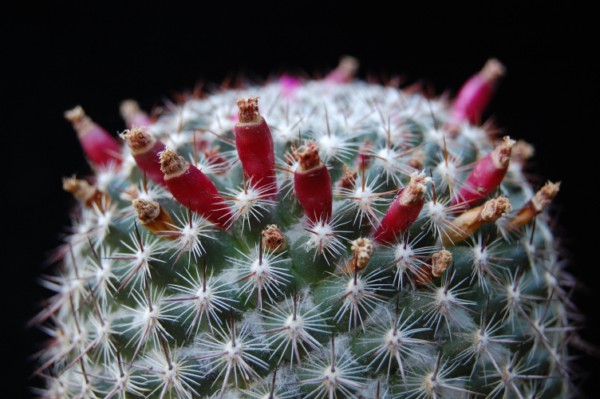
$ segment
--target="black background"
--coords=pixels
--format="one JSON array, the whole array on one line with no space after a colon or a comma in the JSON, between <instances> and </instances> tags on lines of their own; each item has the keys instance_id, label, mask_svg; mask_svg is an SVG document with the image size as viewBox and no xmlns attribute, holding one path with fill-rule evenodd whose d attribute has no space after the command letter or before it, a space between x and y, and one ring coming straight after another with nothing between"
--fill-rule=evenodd
<instances>
[{"instance_id":1,"label":"black background","mask_svg":"<svg viewBox=\"0 0 600 399\"><path fill-rule=\"evenodd\" d=\"M583 285L576 298L580 310L588 316L587 328L580 333L589 342L598 343L599 319L596 297L600 263L597 256L598 201L592 190L598 187L598 150L589 140L598 137L597 62L590 59L598 50L592 12L573 2L568 5L548 1L500 2L441 6L429 1L421 7L398 2L396 8L370 1L354 6L348 2L330 5L319 2L282 2L268 9L249 2L239 5L222 2L194 7L171 1L154 5L140 2L98 7L82 3L58 1L50 5L23 4L20 9L1 9L0 90L1 179L7 179L1 190L0 226L9 240L2 243L0 298L0 375L7 380L2 385L2 398L30 397L28 378L34 366L27 360L44 339L40 332L23 326L35 313L40 300L45 294L35 281L44 270L44 260L66 230L71 199L61 191L61 176L88 171L70 126L62 118L62 111L80 103L95 120L113 133L123 128L117 109L120 100L134 96L147 109L180 90L192 88L198 79L216 83L240 71L253 78L265 78L272 72L300 69L314 74L335 66L340 55L352 54L361 60L361 75L401 74L408 82L427 81L440 93L447 89L453 92L492 55L501 59L509 69L489 113L510 134L534 143L537 151L532 169L544 177L564 182L555 212L572 272L578 276ZM585 388L589 396L596 397L598 359L582 358L576 375L589 375Z\"/></svg>"}]
</instances>

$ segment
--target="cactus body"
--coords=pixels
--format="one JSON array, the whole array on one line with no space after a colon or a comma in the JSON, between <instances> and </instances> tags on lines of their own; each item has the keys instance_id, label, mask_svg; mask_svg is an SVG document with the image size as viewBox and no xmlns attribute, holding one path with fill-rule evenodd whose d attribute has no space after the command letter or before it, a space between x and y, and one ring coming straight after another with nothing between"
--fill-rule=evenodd
<instances>
[{"instance_id":1,"label":"cactus body","mask_svg":"<svg viewBox=\"0 0 600 399\"><path fill-rule=\"evenodd\" d=\"M144 141L143 153L132 151L124 140L119 156L86 146L96 177L86 181L67 179L64 186L80 200L58 274L46 278L44 285L55 292L37 319L50 336L50 343L40 355L40 372L47 378L39 396L50 398L465 398L477 397L536 398L563 397L569 393L566 343L570 309L563 286L568 280L558 261L557 246L543 212L558 190L558 185L550 183L537 193L524 178L521 161L509 165L510 147L499 164L493 154L502 142L473 123L491 92L491 85L470 83L454 109L445 99L428 99L416 92L351 80L348 65L321 81L307 81L285 76L279 82L219 92L202 99L191 98L152 122L145 116L143 127L130 126ZM240 104L240 117L236 120L236 104Z\"/></svg>"}]
</instances>

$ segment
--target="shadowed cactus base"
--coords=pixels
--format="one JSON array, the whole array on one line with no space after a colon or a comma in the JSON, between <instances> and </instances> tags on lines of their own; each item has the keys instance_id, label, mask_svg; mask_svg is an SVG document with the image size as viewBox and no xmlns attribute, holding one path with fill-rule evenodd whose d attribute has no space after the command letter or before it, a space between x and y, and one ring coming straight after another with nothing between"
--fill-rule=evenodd
<instances>
[{"instance_id":1,"label":"shadowed cactus base","mask_svg":"<svg viewBox=\"0 0 600 399\"><path fill-rule=\"evenodd\" d=\"M51 339L39 356L39 371L47 384L37 392L44 398L469 398L556 398L570 395L567 343L571 333L571 309L565 294L572 279L562 270L556 244L544 211L558 191L558 183L533 188L522 173L532 148L476 125L504 68L495 60L467 82L455 101L425 97L418 92L353 80L357 62L349 58L323 80L301 80L287 75L270 84L225 90L169 106L160 117L151 119L131 100L121 107L128 127L119 140L104 131L78 108L67 115L77 130L94 173L87 179L68 178L63 185L79 201L56 275L46 277L42 284L54 293L36 319Z\"/></svg>"}]
</instances>

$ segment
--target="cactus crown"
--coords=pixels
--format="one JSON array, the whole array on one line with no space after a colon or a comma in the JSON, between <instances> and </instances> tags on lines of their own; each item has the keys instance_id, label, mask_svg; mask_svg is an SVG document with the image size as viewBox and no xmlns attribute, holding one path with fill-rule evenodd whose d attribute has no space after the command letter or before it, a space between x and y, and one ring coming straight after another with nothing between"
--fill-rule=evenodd
<instances>
[{"instance_id":1,"label":"cactus crown","mask_svg":"<svg viewBox=\"0 0 600 399\"><path fill-rule=\"evenodd\" d=\"M39 372L48 378L39 396L50 398L196 398L463 398L480 396L527 398L557 397L569 393L565 346L570 310L563 287L566 278L558 259L557 246L543 213L560 187L550 182L536 193L524 177L521 145L507 138L498 140L477 122L504 68L495 60L469 80L453 102L410 91L352 80L357 61L349 57L322 81L305 81L287 76L276 82L215 93L202 98L190 98L153 121L132 101L124 102L121 110L129 126L120 144L79 109L68 113L96 174L87 180L65 179L64 187L80 201L58 274L44 279L44 285L55 293L35 321L42 322L52 341L41 354Z\"/></svg>"}]
</instances>

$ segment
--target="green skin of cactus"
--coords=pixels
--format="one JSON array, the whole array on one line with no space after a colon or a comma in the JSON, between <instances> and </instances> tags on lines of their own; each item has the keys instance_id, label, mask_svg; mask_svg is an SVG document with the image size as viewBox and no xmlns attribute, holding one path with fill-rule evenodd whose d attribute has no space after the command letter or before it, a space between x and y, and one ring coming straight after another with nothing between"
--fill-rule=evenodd
<instances>
[{"instance_id":1,"label":"green skin of cactus","mask_svg":"<svg viewBox=\"0 0 600 399\"><path fill-rule=\"evenodd\" d=\"M481 228L472 237L447 248L454 260L441 277L424 286L415 285L412 272L404 272L396 253L399 244L376 245L366 268L355 275L341 272L352 257L350 241L373 234L368 215L359 216L356 200L338 190L344 164L355 168L358 151L368 139L371 150L370 166L358 173L356 186L360 188L363 175L375 193L390 192L371 204L374 217L380 221L397 189L407 184L412 170L409 161L421 153L422 167L436 184L428 183L426 204L419 218L399 240L424 250L415 262L429 268L429 258L442 247L427 204L449 202L450 194L468 177L469 165L489 153L494 147L490 136L479 127L462 125L456 137L442 137L441 128L449 119L449 104L443 100L426 100L419 94L358 82L340 85L307 81L291 96L282 95L278 83L216 94L202 100L191 99L181 108L161 117L148 131L187 159L199 159L199 166L223 193L240 192L243 182L240 162L234 162L219 174L204 165L201 151L194 155L194 141L219 150L232 162L238 157L231 142L236 98L260 96L261 112L272 129L277 158L285 168L284 155L300 137L316 141L333 180L335 238L341 245L323 253L307 244L312 237L292 188L290 171L278 171L279 194L276 203L253 208L260 214L238 218L227 231L209 227L199 239L202 249L198 255L150 232L137 222L125 191L133 184L140 187L143 178L125 147L122 167L97 171L97 185L111 196L111 211L81 207L76 213L72 235L56 281L47 284L58 293L50 300L47 327L54 341L40 357L51 377L42 394L74 398L84 391L88 396L139 397L269 397L273 372L277 368L273 397L440 398L465 398L475 394L493 397L564 397L569 391L565 368L567 308L563 301L556 244L543 215L517 231L508 232L502 223L508 216ZM278 254L284 277L274 289L262 293L262 310L248 270L261 238L261 230L271 224L278 225L286 239L285 251ZM292 364L290 346L278 346L270 315L290 308L291 298L306 302L299 314L313 308L319 330L308 331L317 344L305 344ZM256 346L248 365L252 373L233 367L229 375L219 354L210 358L210 337L227 341L232 318L237 335L243 327ZM207 276L223 278L225 306L198 321L193 318L193 301L175 287L188 287L202 275L205 263ZM520 209L534 194L530 185L522 176L521 163L513 161L497 193L509 198L514 210ZM165 192L155 197L181 230L187 222L188 211ZM144 308L149 295L155 307L165 308L146 336L133 309ZM358 312L354 312L346 289L354 278L368 280L372 300L359 299ZM319 377L331 362L331 337L335 336L337 366L352 383L329 382ZM409 340L398 345L409 352L385 351L386 338L395 324L411 331ZM152 360L162 357L187 370L171 380ZM155 251L148 262L132 260L132 249L138 240ZM119 365L130 375L135 388L117 390L115 373ZM102 343L92 321L110 320L112 327ZM449 178L441 174L446 150L457 169ZM113 274L100 285L98 263L110 264ZM490 331L491 343L476 341L477 332ZM402 155L392 160L382 159L385 148ZM487 251L483 261L474 254L479 250ZM147 182L150 192L160 192L160 188ZM450 291L454 302L440 301ZM211 129L225 138L217 136L197 129ZM514 282L519 297L509 293Z\"/></svg>"}]
</instances>

